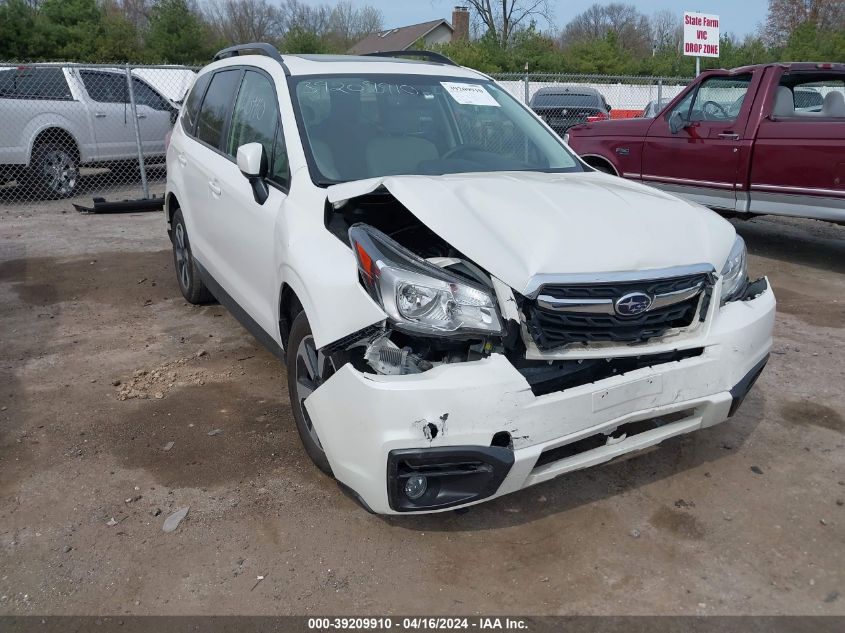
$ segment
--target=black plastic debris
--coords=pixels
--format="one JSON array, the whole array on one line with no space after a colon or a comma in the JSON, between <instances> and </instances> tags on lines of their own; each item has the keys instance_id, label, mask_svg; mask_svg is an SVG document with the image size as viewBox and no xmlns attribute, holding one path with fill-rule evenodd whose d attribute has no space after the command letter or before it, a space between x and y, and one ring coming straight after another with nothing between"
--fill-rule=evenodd
<instances>
[{"instance_id":1,"label":"black plastic debris","mask_svg":"<svg viewBox=\"0 0 845 633\"><path fill-rule=\"evenodd\" d=\"M93 207L87 207L74 203L73 205L78 212L88 214L123 213L155 211L159 211L163 209L164 201L163 195L159 197L153 196L154 197L129 200L115 201L108 201L101 197L97 197L93 198Z\"/></svg>"}]
</instances>

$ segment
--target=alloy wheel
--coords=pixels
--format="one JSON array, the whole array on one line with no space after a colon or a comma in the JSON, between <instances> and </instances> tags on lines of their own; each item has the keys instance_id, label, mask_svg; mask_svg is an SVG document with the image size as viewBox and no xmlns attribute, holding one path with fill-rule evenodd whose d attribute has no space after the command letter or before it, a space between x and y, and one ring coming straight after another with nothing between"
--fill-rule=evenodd
<instances>
[{"instance_id":1,"label":"alloy wheel","mask_svg":"<svg viewBox=\"0 0 845 633\"><path fill-rule=\"evenodd\" d=\"M175 230L175 239L174 250L178 277L183 289L188 290L190 286L190 256L185 237L185 231L182 224L178 223Z\"/></svg>"},{"instance_id":2,"label":"alloy wheel","mask_svg":"<svg viewBox=\"0 0 845 633\"><path fill-rule=\"evenodd\" d=\"M71 193L75 187L78 177L78 169L72 156L66 150L51 150L44 157L42 165L42 173L46 180L46 186L52 192L59 195L67 195Z\"/></svg>"}]
</instances>

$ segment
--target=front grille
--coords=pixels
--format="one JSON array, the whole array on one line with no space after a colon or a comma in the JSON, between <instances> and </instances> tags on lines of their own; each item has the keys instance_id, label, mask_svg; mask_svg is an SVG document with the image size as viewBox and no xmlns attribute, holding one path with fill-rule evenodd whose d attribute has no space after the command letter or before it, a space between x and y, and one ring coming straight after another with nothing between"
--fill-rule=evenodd
<instances>
[{"instance_id":1,"label":"front grille","mask_svg":"<svg viewBox=\"0 0 845 633\"><path fill-rule=\"evenodd\" d=\"M596 382L614 376L622 375L642 368L658 366L700 356L705 351L701 347L657 354L649 354L632 357L568 360L550 362L546 361L532 361L520 359L515 362L515 367L526 379L534 395L538 396L562 391L573 387Z\"/></svg>"},{"instance_id":2,"label":"front grille","mask_svg":"<svg viewBox=\"0 0 845 633\"><path fill-rule=\"evenodd\" d=\"M707 302L711 285L710 276L706 273L656 280L616 282L589 284L546 284L540 290L538 295L561 300L613 301L633 292L643 293L653 298L697 287L701 290L680 302L654 307L636 316L625 316L615 313L610 304L605 304L610 313L604 312L598 308L594 312L583 309L568 309L564 306L553 309L540 305L537 299L530 300L525 304L528 330L539 349L548 350L572 343L613 342L626 343L641 342L663 335L668 329L689 327L698 314L706 312L706 305L699 307L703 293Z\"/></svg>"}]
</instances>

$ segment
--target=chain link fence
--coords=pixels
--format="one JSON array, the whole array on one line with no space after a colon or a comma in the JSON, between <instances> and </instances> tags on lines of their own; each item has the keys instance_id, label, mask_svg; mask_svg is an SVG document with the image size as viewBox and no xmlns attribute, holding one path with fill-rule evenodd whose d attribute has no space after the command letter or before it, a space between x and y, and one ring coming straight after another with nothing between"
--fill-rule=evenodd
<instances>
[{"instance_id":1,"label":"chain link fence","mask_svg":"<svg viewBox=\"0 0 845 633\"><path fill-rule=\"evenodd\" d=\"M25 64L0 62L0 205L63 198L89 204L92 197L112 200L152 198L163 194L166 177L164 158L167 138L198 69L179 66L125 66L51 63ZM592 75L499 74L493 76L503 88L537 112L560 134L579 122L653 115L690 82L690 78L668 77L624 77Z\"/></svg>"},{"instance_id":2,"label":"chain link fence","mask_svg":"<svg viewBox=\"0 0 845 633\"><path fill-rule=\"evenodd\" d=\"M163 193L165 178L164 158L166 141L185 95L192 84L196 69L174 66L130 66L1 63L0 68L0 204L62 198L146 198Z\"/></svg>"}]
</instances>

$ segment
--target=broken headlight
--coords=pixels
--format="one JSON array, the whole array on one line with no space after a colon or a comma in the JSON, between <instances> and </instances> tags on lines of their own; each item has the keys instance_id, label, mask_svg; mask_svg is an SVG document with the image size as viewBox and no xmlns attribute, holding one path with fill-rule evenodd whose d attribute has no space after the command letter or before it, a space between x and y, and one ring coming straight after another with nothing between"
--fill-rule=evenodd
<instances>
[{"instance_id":1,"label":"broken headlight","mask_svg":"<svg viewBox=\"0 0 845 633\"><path fill-rule=\"evenodd\" d=\"M423 334L462 335L471 333L484 334L501 334L502 327L493 295L489 291L428 262L409 251L381 232L367 225L355 224L349 230L349 236L365 286L369 292L381 305L396 329Z\"/></svg>"},{"instance_id":2,"label":"broken headlight","mask_svg":"<svg viewBox=\"0 0 845 633\"><path fill-rule=\"evenodd\" d=\"M737 235L729 256L721 272L722 283L721 292L721 303L723 304L737 298L742 292L745 287L747 279L746 247L743 238Z\"/></svg>"}]
</instances>

